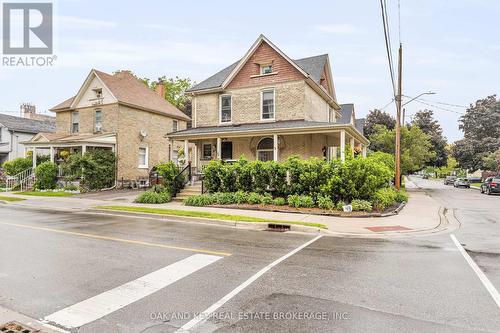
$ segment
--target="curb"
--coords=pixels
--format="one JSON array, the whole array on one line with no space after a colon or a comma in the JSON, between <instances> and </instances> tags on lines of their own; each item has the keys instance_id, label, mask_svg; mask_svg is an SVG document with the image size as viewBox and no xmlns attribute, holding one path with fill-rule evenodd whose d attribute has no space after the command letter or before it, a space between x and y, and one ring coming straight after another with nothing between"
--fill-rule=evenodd
<instances>
[{"instance_id":1,"label":"curb","mask_svg":"<svg viewBox=\"0 0 500 333\"><path fill-rule=\"evenodd\" d=\"M324 231L324 229L301 225L289 224L284 221L283 223L277 222L246 222L230 221L207 218L195 217L185 217L174 215L161 214L128 212L124 211L103 209L92 208L87 210L84 212L118 216L135 217L141 217L159 220L167 220L174 222L194 223L198 224L215 225L229 227L233 227L250 230L260 230L258 231L268 230L268 224L277 224L290 226L290 231L312 233L319 233Z\"/></svg>"}]
</instances>

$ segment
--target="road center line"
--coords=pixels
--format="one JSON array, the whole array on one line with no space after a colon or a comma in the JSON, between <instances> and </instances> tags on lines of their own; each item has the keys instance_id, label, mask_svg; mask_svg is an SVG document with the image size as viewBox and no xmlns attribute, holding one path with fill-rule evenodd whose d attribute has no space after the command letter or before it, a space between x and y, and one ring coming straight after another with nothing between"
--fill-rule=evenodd
<instances>
[{"instance_id":1,"label":"road center line","mask_svg":"<svg viewBox=\"0 0 500 333\"><path fill-rule=\"evenodd\" d=\"M175 332L185 332L189 331L209 318L211 314L255 281L268 271L296 253L318 240L322 235L316 237L276 260L259 271L222 298L202 312L180 328Z\"/></svg>"},{"instance_id":2,"label":"road center line","mask_svg":"<svg viewBox=\"0 0 500 333\"><path fill-rule=\"evenodd\" d=\"M44 227L40 227L21 224L10 223L6 222L0 222L0 225L5 225L18 227L36 230L47 231L51 232L84 237L105 240L113 241L131 244L147 246L178 250L209 254L223 256L229 256L232 254L230 253L192 248L182 247L149 242L126 239L112 237L110 236L106 236L76 232L62 230Z\"/></svg>"},{"instance_id":3,"label":"road center line","mask_svg":"<svg viewBox=\"0 0 500 333\"><path fill-rule=\"evenodd\" d=\"M223 257L203 254L196 254L132 281L83 301L49 315L44 318L44 322L54 323L69 328L74 328L79 327L103 317L128 305L154 293L167 286L221 259Z\"/></svg>"},{"instance_id":4,"label":"road center line","mask_svg":"<svg viewBox=\"0 0 500 333\"><path fill-rule=\"evenodd\" d=\"M452 233L450 236L456 246L469 265L474 271L497 305L500 309L500 295L498 291L495 287L486 276L484 273L474 261L467 252L462 246L456 237Z\"/></svg>"}]
</instances>

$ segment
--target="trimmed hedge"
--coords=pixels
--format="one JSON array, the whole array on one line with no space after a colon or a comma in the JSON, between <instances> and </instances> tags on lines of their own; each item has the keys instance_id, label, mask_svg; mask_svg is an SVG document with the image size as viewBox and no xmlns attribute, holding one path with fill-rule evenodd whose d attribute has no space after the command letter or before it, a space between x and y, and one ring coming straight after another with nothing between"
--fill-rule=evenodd
<instances>
[{"instance_id":1,"label":"trimmed hedge","mask_svg":"<svg viewBox=\"0 0 500 333\"><path fill-rule=\"evenodd\" d=\"M398 191L393 188L384 188L379 190L375 193L373 201L376 208L380 210L384 210L389 207L397 203L406 202L408 201L408 196L406 192L402 190Z\"/></svg>"},{"instance_id":2,"label":"trimmed hedge","mask_svg":"<svg viewBox=\"0 0 500 333\"><path fill-rule=\"evenodd\" d=\"M34 186L35 188L40 190L55 189L57 184L57 180L58 168L56 164L51 162L43 162L35 168L35 172L36 180Z\"/></svg>"},{"instance_id":3,"label":"trimmed hedge","mask_svg":"<svg viewBox=\"0 0 500 333\"><path fill-rule=\"evenodd\" d=\"M370 200L378 189L388 187L394 175L392 167L393 163L389 154L377 153L365 159L361 158L352 158L343 163L337 160L329 161L313 158L303 161L294 155L283 162L270 161L266 162L258 161L249 161L243 158L231 164L220 161L212 161L204 168L204 180L206 188L210 193L223 192L240 192L272 193L276 197L287 197L291 195L303 195L312 197L313 201L317 200L319 196L327 197L336 202L341 200L350 202L354 199Z\"/></svg>"}]
</instances>

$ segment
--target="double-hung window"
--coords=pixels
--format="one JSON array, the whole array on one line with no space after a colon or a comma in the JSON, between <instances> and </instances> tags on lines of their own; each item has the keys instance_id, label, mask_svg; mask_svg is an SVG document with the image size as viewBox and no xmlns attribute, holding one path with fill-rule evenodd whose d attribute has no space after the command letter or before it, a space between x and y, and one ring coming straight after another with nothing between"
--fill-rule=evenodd
<instances>
[{"instance_id":1,"label":"double-hung window","mask_svg":"<svg viewBox=\"0 0 500 333\"><path fill-rule=\"evenodd\" d=\"M177 120L173 120L172 131L172 132L176 132L178 129L178 122Z\"/></svg>"},{"instance_id":2,"label":"double-hung window","mask_svg":"<svg viewBox=\"0 0 500 333\"><path fill-rule=\"evenodd\" d=\"M232 102L231 95L221 95L220 100L220 122L223 123L230 123L232 120Z\"/></svg>"},{"instance_id":3,"label":"double-hung window","mask_svg":"<svg viewBox=\"0 0 500 333\"><path fill-rule=\"evenodd\" d=\"M79 112L77 111L73 112L72 111L71 118L71 133L78 133L79 131Z\"/></svg>"},{"instance_id":4,"label":"double-hung window","mask_svg":"<svg viewBox=\"0 0 500 333\"><path fill-rule=\"evenodd\" d=\"M261 92L261 119L264 120L273 120L275 117L275 94L274 90L265 90Z\"/></svg>"},{"instance_id":5,"label":"double-hung window","mask_svg":"<svg viewBox=\"0 0 500 333\"><path fill-rule=\"evenodd\" d=\"M203 144L203 159L211 159L212 157L212 145L210 144Z\"/></svg>"},{"instance_id":6,"label":"double-hung window","mask_svg":"<svg viewBox=\"0 0 500 333\"><path fill-rule=\"evenodd\" d=\"M260 70L261 68L261 73L260 73L261 75L270 74L273 72L273 68L272 64L267 64L265 65L261 65Z\"/></svg>"},{"instance_id":7,"label":"double-hung window","mask_svg":"<svg viewBox=\"0 0 500 333\"><path fill-rule=\"evenodd\" d=\"M101 132L102 130L102 110L100 109L96 109L94 115L94 131L97 132Z\"/></svg>"},{"instance_id":8,"label":"double-hung window","mask_svg":"<svg viewBox=\"0 0 500 333\"><path fill-rule=\"evenodd\" d=\"M146 147L139 147L139 163L138 167L141 168L148 168L148 148Z\"/></svg>"}]
</instances>

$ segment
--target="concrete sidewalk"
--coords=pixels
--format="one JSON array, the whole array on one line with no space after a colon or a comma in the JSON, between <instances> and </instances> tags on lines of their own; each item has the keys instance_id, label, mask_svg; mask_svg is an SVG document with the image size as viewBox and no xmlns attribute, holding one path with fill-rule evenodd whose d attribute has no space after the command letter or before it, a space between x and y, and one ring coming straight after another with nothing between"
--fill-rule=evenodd
<instances>
[{"instance_id":1,"label":"concrete sidewalk","mask_svg":"<svg viewBox=\"0 0 500 333\"><path fill-rule=\"evenodd\" d=\"M88 199L84 197L42 197L24 196L7 193L1 193L9 196L22 197L27 200L9 203L11 205L71 211L87 211L97 206L129 206L159 208L189 211L199 211L231 215L240 215L275 220L318 223L325 224L329 230L325 231L330 234L359 236L376 235L393 235L436 232L446 229L446 219L441 208L437 202L420 189L407 178L406 185L410 200L398 215L386 217L370 217L366 218L340 217L294 213L271 212L254 210L207 207L197 207L185 206L179 202L173 202L158 205L138 204L125 200L118 200L111 198L107 200ZM134 213L116 212L125 215ZM189 218L184 218L183 222L188 222Z\"/></svg>"}]
</instances>

